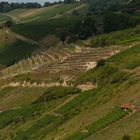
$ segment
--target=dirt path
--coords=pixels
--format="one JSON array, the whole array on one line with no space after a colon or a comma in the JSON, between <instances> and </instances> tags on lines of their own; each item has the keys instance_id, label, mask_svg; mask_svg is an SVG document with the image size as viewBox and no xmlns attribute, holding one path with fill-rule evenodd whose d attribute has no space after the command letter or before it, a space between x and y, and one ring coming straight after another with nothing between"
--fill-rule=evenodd
<instances>
[{"instance_id":1,"label":"dirt path","mask_svg":"<svg viewBox=\"0 0 140 140\"><path fill-rule=\"evenodd\" d=\"M71 96L62 103L58 105L56 106L58 107L56 107L50 111L45 113L41 116L41 118L47 115L61 116L61 114L56 113L57 110L61 108L61 107L65 105L77 97L79 95L75 94L77 95L69 95ZM39 117L39 119L40 119L40 118Z\"/></svg>"}]
</instances>

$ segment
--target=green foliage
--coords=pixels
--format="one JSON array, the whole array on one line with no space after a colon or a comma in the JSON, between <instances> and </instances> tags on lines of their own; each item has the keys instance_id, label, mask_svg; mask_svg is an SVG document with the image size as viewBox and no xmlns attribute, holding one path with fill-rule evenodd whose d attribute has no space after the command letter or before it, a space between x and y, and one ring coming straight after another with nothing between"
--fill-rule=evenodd
<instances>
[{"instance_id":1,"label":"green foliage","mask_svg":"<svg viewBox=\"0 0 140 140\"><path fill-rule=\"evenodd\" d=\"M12 87L8 87L0 89L0 98L4 97L5 96L11 91L15 88Z\"/></svg>"},{"instance_id":2,"label":"green foliage","mask_svg":"<svg viewBox=\"0 0 140 140\"><path fill-rule=\"evenodd\" d=\"M76 88L72 87L64 87L58 86L60 87L51 87L45 90L45 92L43 94L36 102L42 102L49 101L57 99L70 95L76 94L80 92L80 90Z\"/></svg>"},{"instance_id":3,"label":"green foliage","mask_svg":"<svg viewBox=\"0 0 140 140\"><path fill-rule=\"evenodd\" d=\"M77 86L77 84L82 84L86 83L91 82L94 84L97 84L99 87L107 84L116 83L120 83L128 79L129 75L128 77L128 74L125 73L120 71L116 68L106 64L107 65L105 65L101 67L96 68L80 75L76 80L75 82Z\"/></svg>"},{"instance_id":4,"label":"green foliage","mask_svg":"<svg viewBox=\"0 0 140 140\"><path fill-rule=\"evenodd\" d=\"M19 41L14 42L13 44L1 45L0 46L0 64L5 65L3 66L8 66L12 65L22 59L29 57L32 53L32 52L38 48L38 46L34 45L18 40Z\"/></svg>"},{"instance_id":5,"label":"green foliage","mask_svg":"<svg viewBox=\"0 0 140 140\"><path fill-rule=\"evenodd\" d=\"M82 140L87 137L106 127L114 122L115 122L121 119L130 113L128 112L130 111L124 111L124 110L119 108L118 106L117 108L116 108L111 112L109 113L105 116L101 118L100 118L96 121L86 127L85 130L88 132L82 132L84 131L80 130L76 132L72 135L65 139L68 140Z\"/></svg>"},{"instance_id":6,"label":"green foliage","mask_svg":"<svg viewBox=\"0 0 140 140\"><path fill-rule=\"evenodd\" d=\"M37 132L44 128L48 126L52 123L56 121L57 119L57 117L50 115L46 115L46 116L40 119L32 125L29 129L22 131L18 131L17 135L15 135L17 136L12 139L15 140L26 140L24 139L29 140L33 140L38 138L33 135L36 135L36 133L39 133ZM52 130L46 130L45 133L45 135L49 132Z\"/></svg>"},{"instance_id":7,"label":"green foliage","mask_svg":"<svg viewBox=\"0 0 140 140\"><path fill-rule=\"evenodd\" d=\"M116 66L124 68L133 69L137 67L138 66L140 66L140 45L137 45L124 51L118 54L117 54L109 59L107 60L110 62L116 63L115 64Z\"/></svg>"},{"instance_id":8,"label":"green foliage","mask_svg":"<svg viewBox=\"0 0 140 140\"><path fill-rule=\"evenodd\" d=\"M95 37L92 40L91 38L91 43L93 47L102 47L110 45L121 44L127 43L129 42L138 41L140 39L139 35L140 37L140 26L137 26L137 27L130 29L119 31L114 32L107 34L99 35Z\"/></svg>"},{"instance_id":9,"label":"green foliage","mask_svg":"<svg viewBox=\"0 0 140 140\"><path fill-rule=\"evenodd\" d=\"M80 5L78 4L61 4L56 6L48 8L46 8L48 9L44 11L35 15L34 14L30 16L25 17L23 20L28 21L28 20L32 22L34 22L43 21L41 20L46 19L54 17L60 14L66 14L64 13L78 6ZM35 16L39 17L36 19L35 18L34 20ZM33 21L32 20L33 18Z\"/></svg>"},{"instance_id":10,"label":"green foliage","mask_svg":"<svg viewBox=\"0 0 140 140\"><path fill-rule=\"evenodd\" d=\"M89 7L91 11L100 12L102 12L110 10L111 7L114 7L117 11L118 9L121 5L123 5L129 1L127 0L88 0L90 3L90 7Z\"/></svg>"},{"instance_id":11,"label":"green foliage","mask_svg":"<svg viewBox=\"0 0 140 140\"><path fill-rule=\"evenodd\" d=\"M12 123L15 124L19 122L20 121L24 122L24 121L30 117L31 117L35 116L39 114L41 110L41 108L43 109L41 105L39 104L35 105L31 105L23 107L20 108L20 107L16 109L17 108L9 110L8 110L1 113L0 114L0 128L2 128Z\"/></svg>"},{"instance_id":12,"label":"green foliage","mask_svg":"<svg viewBox=\"0 0 140 140\"><path fill-rule=\"evenodd\" d=\"M47 36L48 35L52 34L56 34L58 30L61 31L61 29L69 32L66 33L70 35L74 26L75 26L75 24L82 20L84 17L79 16L79 17L72 16L72 17L68 18L70 17L64 17L58 18L51 20L47 20L49 19L44 18L35 22L31 22L20 25L18 25L12 28L13 31L17 33L21 34L29 38L31 38L35 40L39 40ZM62 35L61 33L58 34ZM59 38L61 37L60 35Z\"/></svg>"},{"instance_id":13,"label":"green foliage","mask_svg":"<svg viewBox=\"0 0 140 140\"><path fill-rule=\"evenodd\" d=\"M86 39L92 35L96 33L96 29L94 17L90 16L92 17L87 17L83 20L77 23L74 28L73 31L74 35L79 39Z\"/></svg>"},{"instance_id":14,"label":"green foliage","mask_svg":"<svg viewBox=\"0 0 140 140\"><path fill-rule=\"evenodd\" d=\"M97 62L97 67L96 65L97 69L99 67L101 67L105 65L105 60L102 59Z\"/></svg>"},{"instance_id":15,"label":"green foliage","mask_svg":"<svg viewBox=\"0 0 140 140\"><path fill-rule=\"evenodd\" d=\"M4 26L9 28L13 25L13 21L11 20L9 20L5 22Z\"/></svg>"},{"instance_id":16,"label":"green foliage","mask_svg":"<svg viewBox=\"0 0 140 140\"><path fill-rule=\"evenodd\" d=\"M137 21L137 19L135 22L134 18L130 18L132 17L126 14L121 14L107 13L104 17L103 22L104 26L103 24L104 28L103 26L105 32L110 32L123 29L133 27L136 25Z\"/></svg>"}]
</instances>

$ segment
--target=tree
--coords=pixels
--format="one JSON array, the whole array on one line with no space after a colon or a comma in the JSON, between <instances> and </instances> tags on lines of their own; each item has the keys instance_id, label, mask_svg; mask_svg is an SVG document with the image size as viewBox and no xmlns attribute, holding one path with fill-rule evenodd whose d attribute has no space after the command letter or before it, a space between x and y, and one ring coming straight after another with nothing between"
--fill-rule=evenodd
<instances>
[{"instance_id":1,"label":"tree","mask_svg":"<svg viewBox=\"0 0 140 140\"><path fill-rule=\"evenodd\" d=\"M75 0L64 0L65 5L66 4L75 3L77 1Z\"/></svg>"},{"instance_id":2,"label":"tree","mask_svg":"<svg viewBox=\"0 0 140 140\"><path fill-rule=\"evenodd\" d=\"M68 34L68 33L67 29L63 28L58 28L56 31L56 36L59 37L60 41L62 41L64 44L67 38Z\"/></svg>"},{"instance_id":3,"label":"tree","mask_svg":"<svg viewBox=\"0 0 140 140\"><path fill-rule=\"evenodd\" d=\"M77 37L79 39L86 39L92 35L96 33L96 28L95 21L93 17L87 17L87 18L81 21L76 24L75 25L72 31Z\"/></svg>"},{"instance_id":4,"label":"tree","mask_svg":"<svg viewBox=\"0 0 140 140\"><path fill-rule=\"evenodd\" d=\"M106 60L102 59L97 62L97 66L95 67L101 67L105 65L105 61Z\"/></svg>"},{"instance_id":5,"label":"tree","mask_svg":"<svg viewBox=\"0 0 140 140\"><path fill-rule=\"evenodd\" d=\"M111 13L107 13L104 17L103 21L104 31L106 32L110 32L123 29L126 28L134 26L135 23L132 22L130 18L127 14L119 14Z\"/></svg>"}]
</instances>

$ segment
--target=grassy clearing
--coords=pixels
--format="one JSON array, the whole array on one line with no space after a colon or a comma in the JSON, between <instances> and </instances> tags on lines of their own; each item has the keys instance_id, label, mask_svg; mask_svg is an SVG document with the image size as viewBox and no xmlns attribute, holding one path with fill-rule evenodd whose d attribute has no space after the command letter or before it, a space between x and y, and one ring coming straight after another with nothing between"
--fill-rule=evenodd
<instances>
[{"instance_id":1,"label":"grassy clearing","mask_svg":"<svg viewBox=\"0 0 140 140\"><path fill-rule=\"evenodd\" d=\"M107 34L105 34L94 37L95 38L90 40L90 41L93 47L101 47L113 45L124 45L128 43L135 42L140 40L140 26L138 26L132 29L128 29L114 32Z\"/></svg>"},{"instance_id":2,"label":"grassy clearing","mask_svg":"<svg viewBox=\"0 0 140 140\"><path fill-rule=\"evenodd\" d=\"M129 114L129 111L124 111L126 110L121 109L119 107L115 108L112 112L109 113L105 116L101 118L89 125L85 128L86 132L83 132L83 130L80 130L76 132L72 135L65 139L68 140L82 140L87 137L94 133L95 133L108 126L114 122L115 122L121 119L127 115ZM130 113L132 111L130 109Z\"/></svg>"},{"instance_id":3,"label":"grassy clearing","mask_svg":"<svg viewBox=\"0 0 140 140\"><path fill-rule=\"evenodd\" d=\"M117 66L120 68L134 69L135 68L138 66L140 66L140 45L137 45L124 51L114 56L109 59L108 58L108 62L112 62Z\"/></svg>"},{"instance_id":4,"label":"grassy clearing","mask_svg":"<svg viewBox=\"0 0 140 140\"><path fill-rule=\"evenodd\" d=\"M14 64L19 61L25 58L30 57L30 56L34 50L35 50L39 47L35 45L33 45L19 40L17 41L12 44L6 44L0 45L0 64L5 66L9 66Z\"/></svg>"}]
</instances>

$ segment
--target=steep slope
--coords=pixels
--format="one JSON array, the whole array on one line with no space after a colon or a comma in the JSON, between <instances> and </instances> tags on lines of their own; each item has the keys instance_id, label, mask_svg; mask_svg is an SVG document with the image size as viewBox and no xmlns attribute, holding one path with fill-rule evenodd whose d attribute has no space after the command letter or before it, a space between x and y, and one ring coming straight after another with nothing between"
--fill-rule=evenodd
<instances>
[{"instance_id":1,"label":"steep slope","mask_svg":"<svg viewBox=\"0 0 140 140\"><path fill-rule=\"evenodd\" d=\"M25 22L32 22L32 21L36 22L37 20L41 20L43 18L48 18L46 19L56 17L57 15L61 16L62 15L67 14L67 12L73 11L75 8L78 9L82 8L84 5L79 7L79 4L68 4L62 5L64 4L58 4L60 5L56 5L42 8L30 9L18 9L11 11L8 13L6 14L9 15L11 17L12 17L18 20L18 21Z\"/></svg>"},{"instance_id":2,"label":"steep slope","mask_svg":"<svg viewBox=\"0 0 140 140\"><path fill-rule=\"evenodd\" d=\"M99 140L105 139L112 140L116 140L120 139L127 134L132 134L140 130L139 121L140 112L139 111L139 103L140 95L139 91L140 87L139 71L140 53L140 46L138 42L133 43L127 42L127 46L124 46L125 50L123 50L123 46L118 47L123 51L109 58L95 68L76 76L77 78L67 81L74 87L63 87L59 86L50 88L41 86L27 86L23 87L19 84L18 88L10 87L3 87L0 92L0 98L1 96L0 105L1 110L0 117L0 133L1 139L25 140L40 139L45 139L49 140L56 139L61 140L65 139L80 140L87 139L92 140L93 138ZM19 75L13 78L2 79L0 85L4 83L9 83L15 80L24 82L22 81L26 80L34 85L34 81L30 80L30 76L26 77ZM90 90L82 92L75 87L80 84L90 84L96 85ZM80 57L74 57L78 62L81 58L83 53L84 59L90 56L86 51L92 50L83 48ZM125 111L119 107L126 103L135 106L129 111ZM97 56L97 49L102 55L110 48L98 48L93 51ZM39 83L41 82L36 79L43 81L42 78L35 76L35 81ZM48 75L52 75L55 76L55 73L49 73ZM47 75L47 71L46 73L43 76ZM69 57L71 58L73 61L73 57ZM125 125L129 125L129 128ZM91 56L93 56L92 52ZM76 68L77 62L75 66Z\"/></svg>"},{"instance_id":3,"label":"steep slope","mask_svg":"<svg viewBox=\"0 0 140 140\"><path fill-rule=\"evenodd\" d=\"M11 66L12 65L23 59L27 58L28 56L29 58L32 53L33 52L39 48L38 44L36 44L27 40L22 40L24 39L20 38L8 30L6 29L1 29L0 32L1 37L0 40L0 65L3 67Z\"/></svg>"}]
</instances>

